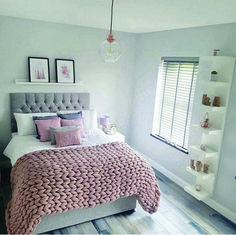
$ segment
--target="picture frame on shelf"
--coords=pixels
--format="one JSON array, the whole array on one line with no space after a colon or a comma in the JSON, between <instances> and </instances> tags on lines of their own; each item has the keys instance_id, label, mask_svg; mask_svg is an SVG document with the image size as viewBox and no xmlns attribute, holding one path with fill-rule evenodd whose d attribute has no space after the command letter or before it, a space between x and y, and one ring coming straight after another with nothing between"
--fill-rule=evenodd
<instances>
[{"instance_id":1,"label":"picture frame on shelf","mask_svg":"<svg viewBox=\"0 0 236 235\"><path fill-rule=\"evenodd\" d=\"M75 75L74 60L68 59L57 59L59 58L55 59L56 71L56 82L59 83L75 83Z\"/></svg>"},{"instance_id":2,"label":"picture frame on shelf","mask_svg":"<svg viewBox=\"0 0 236 235\"><path fill-rule=\"evenodd\" d=\"M44 57L28 57L28 61L29 77L29 82L36 83L49 83L50 81L49 63L49 59Z\"/></svg>"}]
</instances>

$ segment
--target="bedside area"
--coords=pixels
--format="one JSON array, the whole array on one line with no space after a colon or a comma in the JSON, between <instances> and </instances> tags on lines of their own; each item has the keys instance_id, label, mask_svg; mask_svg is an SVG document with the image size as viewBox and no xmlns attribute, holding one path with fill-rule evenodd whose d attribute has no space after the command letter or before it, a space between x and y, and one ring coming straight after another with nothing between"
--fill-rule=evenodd
<instances>
[{"instance_id":1,"label":"bedside area","mask_svg":"<svg viewBox=\"0 0 236 235\"><path fill-rule=\"evenodd\" d=\"M107 138L111 141L116 142L114 141L125 142L125 136L119 132L117 132L113 134L106 134Z\"/></svg>"}]
</instances>

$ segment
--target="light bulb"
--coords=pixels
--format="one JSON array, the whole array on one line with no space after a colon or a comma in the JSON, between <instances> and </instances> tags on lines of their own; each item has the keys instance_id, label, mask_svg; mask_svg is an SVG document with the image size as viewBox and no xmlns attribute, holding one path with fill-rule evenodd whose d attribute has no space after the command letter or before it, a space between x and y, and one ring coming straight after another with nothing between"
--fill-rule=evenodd
<instances>
[{"instance_id":1,"label":"light bulb","mask_svg":"<svg viewBox=\"0 0 236 235\"><path fill-rule=\"evenodd\" d=\"M117 61L120 58L121 54L121 50L120 46L116 41L110 42L107 40L105 40L101 45L100 50L100 54L104 61L108 63L113 63Z\"/></svg>"}]
</instances>

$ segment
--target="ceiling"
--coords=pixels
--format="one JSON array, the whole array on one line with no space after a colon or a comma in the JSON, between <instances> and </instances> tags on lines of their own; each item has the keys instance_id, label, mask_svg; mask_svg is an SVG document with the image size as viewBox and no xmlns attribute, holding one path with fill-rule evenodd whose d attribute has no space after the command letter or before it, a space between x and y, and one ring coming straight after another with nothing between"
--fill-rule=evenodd
<instances>
[{"instance_id":1,"label":"ceiling","mask_svg":"<svg viewBox=\"0 0 236 235\"><path fill-rule=\"evenodd\" d=\"M141 33L192 27L236 22L236 0L114 0L114 7L113 30L135 33ZM99 28L105 29L109 29L110 21L110 14L111 0L0 0L0 15L16 17L68 24Z\"/></svg>"}]
</instances>

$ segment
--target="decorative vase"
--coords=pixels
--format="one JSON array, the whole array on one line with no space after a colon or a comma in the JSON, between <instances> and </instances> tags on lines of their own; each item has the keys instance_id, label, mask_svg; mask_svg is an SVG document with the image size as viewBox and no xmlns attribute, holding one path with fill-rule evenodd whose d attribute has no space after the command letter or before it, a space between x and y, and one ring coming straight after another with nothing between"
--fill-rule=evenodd
<instances>
[{"instance_id":1,"label":"decorative vase","mask_svg":"<svg viewBox=\"0 0 236 235\"><path fill-rule=\"evenodd\" d=\"M191 167L194 171L195 167L194 164L194 160L192 158L190 161L190 169Z\"/></svg>"},{"instance_id":2,"label":"decorative vase","mask_svg":"<svg viewBox=\"0 0 236 235\"><path fill-rule=\"evenodd\" d=\"M209 169L209 165L208 164L204 164L203 168L203 172L207 174L208 174Z\"/></svg>"},{"instance_id":3,"label":"decorative vase","mask_svg":"<svg viewBox=\"0 0 236 235\"><path fill-rule=\"evenodd\" d=\"M214 99L212 106L220 107L220 97L219 96L215 96Z\"/></svg>"},{"instance_id":4,"label":"decorative vase","mask_svg":"<svg viewBox=\"0 0 236 235\"><path fill-rule=\"evenodd\" d=\"M213 56L218 56L220 49L214 49L213 54Z\"/></svg>"},{"instance_id":5,"label":"decorative vase","mask_svg":"<svg viewBox=\"0 0 236 235\"><path fill-rule=\"evenodd\" d=\"M202 190L201 189L201 185L200 184L196 184L195 186L195 190L198 191Z\"/></svg>"},{"instance_id":6,"label":"decorative vase","mask_svg":"<svg viewBox=\"0 0 236 235\"><path fill-rule=\"evenodd\" d=\"M207 150L207 146L202 144L200 147L201 150L206 151Z\"/></svg>"},{"instance_id":7,"label":"decorative vase","mask_svg":"<svg viewBox=\"0 0 236 235\"><path fill-rule=\"evenodd\" d=\"M206 112L203 118L203 119L200 124L202 128L209 128L210 127L209 122L209 116L208 112Z\"/></svg>"},{"instance_id":8,"label":"decorative vase","mask_svg":"<svg viewBox=\"0 0 236 235\"><path fill-rule=\"evenodd\" d=\"M196 164L197 172L200 172L202 167L202 165L201 161L197 161Z\"/></svg>"}]
</instances>

